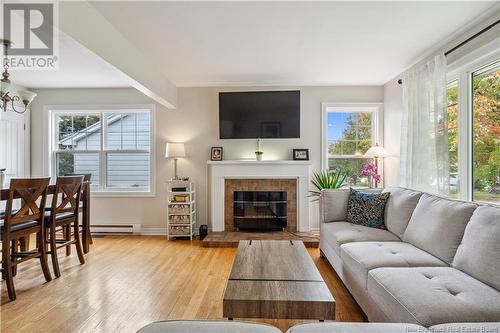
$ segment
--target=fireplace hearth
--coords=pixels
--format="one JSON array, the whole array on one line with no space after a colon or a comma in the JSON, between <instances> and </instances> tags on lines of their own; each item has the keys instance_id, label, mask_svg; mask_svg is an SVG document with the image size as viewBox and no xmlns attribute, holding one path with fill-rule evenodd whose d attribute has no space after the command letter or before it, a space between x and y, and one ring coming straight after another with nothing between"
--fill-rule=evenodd
<instances>
[{"instance_id":1,"label":"fireplace hearth","mask_svg":"<svg viewBox=\"0 0 500 333\"><path fill-rule=\"evenodd\" d=\"M240 230L251 231L280 231L287 227L287 191L233 191L233 209L234 227Z\"/></svg>"}]
</instances>

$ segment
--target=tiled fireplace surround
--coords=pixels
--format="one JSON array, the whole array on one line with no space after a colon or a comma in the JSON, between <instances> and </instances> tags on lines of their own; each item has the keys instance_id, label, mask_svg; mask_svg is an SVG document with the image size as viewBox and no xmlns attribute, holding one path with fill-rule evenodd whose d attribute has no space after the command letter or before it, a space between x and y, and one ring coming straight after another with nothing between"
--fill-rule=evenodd
<instances>
[{"instance_id":1,"label":"tiled fireplace surround","mask_svg":"<svg viewBox=\"0 0 500 333\"><path fill-rule=\"evenodd\" d=\"M287 225L286 230L293 232L297 231L297 179L225 179L225 197L224 199L225 221L224 231L235 231L238 229L234 227L234 216L233 193L236 191L283 191L287 192Z\"/></svg>"},{"instance_id":2,"label":"tiled fireplace surround","mask_svg":"<svg viewBox=\"0 0 500 333\"><path fill-rule=\"evenodd\" d=\"M250 161L226 160L224 161L208 161L208 219L209 229L215 232L235 230L232 215L233 207L232 200L234 190L288 191L287 206L287 230L294 232L310 232L308 189L310 181L310 161L292 161L288 160L278 161Z\"/></svg>"}]
</instances>

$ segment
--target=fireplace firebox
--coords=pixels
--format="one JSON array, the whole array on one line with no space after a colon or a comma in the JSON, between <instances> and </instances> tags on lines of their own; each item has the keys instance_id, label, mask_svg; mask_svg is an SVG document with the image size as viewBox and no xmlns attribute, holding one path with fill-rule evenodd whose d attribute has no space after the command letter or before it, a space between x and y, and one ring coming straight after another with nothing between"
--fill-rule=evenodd
<instances>
[{"instance_id":1,"label":"fireplace firebox","mask_svg":"<svg viewBox=\"0 0 500 333\"><path fill-rule=\"evenodd\" d=\"M233 197L234 211L234 227L240 230L269 231L274 231L283 230L287 225L287 192L281 191L234 191Z\"/></svg>"}]
</instances>

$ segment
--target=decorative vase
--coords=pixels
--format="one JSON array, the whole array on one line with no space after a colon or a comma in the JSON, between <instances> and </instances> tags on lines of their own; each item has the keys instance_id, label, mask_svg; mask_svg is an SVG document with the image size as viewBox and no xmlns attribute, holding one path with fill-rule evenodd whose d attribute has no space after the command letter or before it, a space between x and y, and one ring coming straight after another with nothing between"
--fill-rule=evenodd
<instances>
[{"instance_id":1,"label":"decorative vase","mask_svg":"<svg viewBox=\"0 0 500 333\"><path fill-rule=\"evenodd\" d=\"M257 148L255 152L256 156L256 160L258 161L262 161L262 157L263 153L262 148L262 139L260 138L257 139L257 144L256 148Z\"/></svg>"},{"instance_id":2,"label":"decorative vase","mask_svg":"<svg viewBox=\"0 0 500 333\"><path fill-rule=\"evenodd\" d=\"M374 189L376 187L375 185L375 181L372 176L369 176L368 179L369 187L370 189Z\"/></svg>"}]
</instances>

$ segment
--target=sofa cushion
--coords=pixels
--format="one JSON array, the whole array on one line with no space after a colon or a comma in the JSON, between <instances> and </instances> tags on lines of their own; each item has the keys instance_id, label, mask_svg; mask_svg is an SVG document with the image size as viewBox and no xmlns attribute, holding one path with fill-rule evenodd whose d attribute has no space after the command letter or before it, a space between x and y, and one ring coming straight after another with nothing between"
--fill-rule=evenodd
<instances>
[{"instance_id":1,"label":"sofa cushion","mask_svg":"<svg viewBox=\"0 0 500 333\"><path fill-rule=\"evenodd\" d=\"M421 197L413 213L403 237L404 241L412 244L432 254L442 260L450 264L462 239L466 225L477 206L471 203L463 202L442 198L424 193Z\"/></svg>"},{"instance_id":2,"label":"sofa cushion","mask_svg":"<svg viewBox=\"0 0 500 333\"><path fill-rule=\"evenodd\" d=\"M391 193L385 193L381 194L377 193L365 193L351 189L348 202L347 217L346 219L348 222L373 228L386 229L384 222L384 215L386 203Z\"/></svg>"},{"instance_id":3,"label":"sofa cushion","mask_svg":"<svg viewBox=\"0 0 500 333\"><path fill-rule=\"evenodd\" d=\"M419 267L417 268L380 268L369 271L367 287L372 300L384 313L390 321L415 323L426 327L443 323L458 322L500 321L500 292L462 272L452 267Z\"/></svg>"},{"instance_id":4,"label":"sofa cushion","mask_svg":"<svg viewBox=\"0 0 500 333\"><path fill-rule=\"evenodd\" d=\"M430 332L425 328L414 324L392 323L359 323L337 322L326 322L322 323L313 323L301 324L291 327L286 333L405 333L414 332L423 333Z\"/></svg>"},{"instance_id":5,"label":"sofa cushion","mask_svg":"<svg viewBox=\"0 0 500 333\"><path fill-rule=\"evenodd\" d=\"M422 192L396 187L390 187L383 190L383 193L389 192L390 196L386 205L384 219L385 217L385 224L388 230L395 234L399 237L402 238L415 208L422 194Z\"/></svg>"},{"instance_id":6,"label":"sofa cushion","mask_svg":"<svg viewBox=\"0 0 500 333\"><path fill-rule=\"evenodd\" d=\"M357 287L366 290L366 285L369 271L376 268L385 267L414 267L437 266L448 266L446 263L426 252L408 243L400 242L357 242L344 244L339 248L344 265L344 275L356 281Z\"/></svg>"},{"instance_id":7,"label":"sofa cushion","mask_svg":"<svg viewBox=\"0 0 500 333\"><path fill-rule=\"evenodd\" d=\"M481 206L475 210L465 230L464 236L455 256L452 265L457 268L500 291L500 208L485 206Z\"/></svg>"},{"instance_id":8,"label":"sofa cushion","mask_svg":"<svg viewBox=\"0 0 500 333\"><path fill-rule=\"evenodd\" d=\"M173 320L171 321L162 321L154 322L140 329L137 333L195 333L199 332L208 333L231 333L235 332L248 333L281 333L280 330L270 325L265 324L222 320L198 320L200 321L192 320Z\"/></svg>"},{"instance_id":9,"label":"sofa cushion","mask_svg":"<svg viewBox=\"0 0 500 333\"><path fill-rule=\"evenodd\" d=\"M320 200L322 216L321 215L322 222L328 222L345 221L347 214L347 208L349 196L349 189L326 190L322 190Z\"/></svg>"},{"instance_id":10,"label":"sofa cushion","mask_svg":"<svg viewBox=\"0 0 500 333\"><path fill-rule=\"evenodd\" d=\"M339 256L340 254L340 246L343 244L352 242L375 241L401 241L397 236L386 230L367 227L346 222L337 222L335 223L327 223L321 225L321 238L326 240Z\"/></svg>"},{"instance_id":11,"label":"sofa cushion","mask_svg":"<svg viewBox=\"0 0 500 333\"><path fill-rule=\"evenodd\" d=\"M469 333L476 332L478 333L483 332L500 332L500 322L482 322L478 323L451 323L438 325L430 327L429 331L433 333L453 333L455 332L460 333L465 332Z\"/></svg>"}]
</instances>

